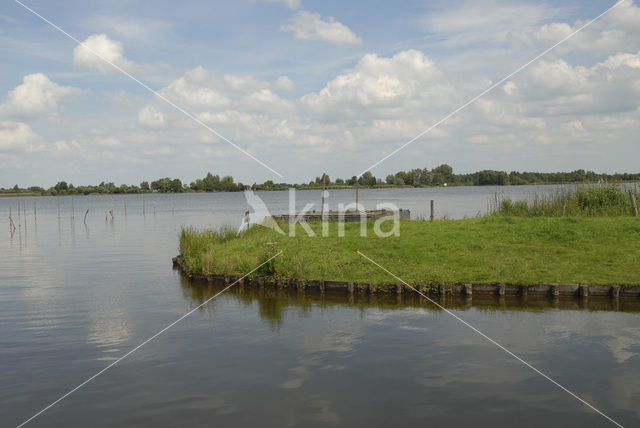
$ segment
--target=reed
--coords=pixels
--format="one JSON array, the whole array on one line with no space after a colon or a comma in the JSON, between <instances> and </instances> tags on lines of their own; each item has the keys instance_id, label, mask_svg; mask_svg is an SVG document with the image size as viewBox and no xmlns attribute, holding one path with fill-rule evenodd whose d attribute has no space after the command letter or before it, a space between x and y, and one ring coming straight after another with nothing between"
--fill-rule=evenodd
<instances>
[{"instance_id":1,"label":"reed","mask_svg":"<svg viewBox=\"0 0 640 428\"><path fill-rule=\"evenodd\" d=\"M563 188L551 193L535 195L532 201L513 201L508 198L499 200L495 209L490 214L501 216L534 217L587 217L610 216L634 216L633 200L640 196L636 187L628 191L618 185L595 186L578 186L568 189Z\"/></svg>"},{"instance_id":2,"label":"reed","mask_svg":"<svg viewBox=\"0 0 640 428\"><path fill-rule=\"evenodd\" d=\"M215 245L223 244L236 238L237 231L230 226L226 225L216 230L206 230L200 231L192 227L182 227L180 235L180 253L185 259L189 265L194 267L199 271L205 268L211 268L210 263L211 253Z\"/></svg>"}]
</instances>

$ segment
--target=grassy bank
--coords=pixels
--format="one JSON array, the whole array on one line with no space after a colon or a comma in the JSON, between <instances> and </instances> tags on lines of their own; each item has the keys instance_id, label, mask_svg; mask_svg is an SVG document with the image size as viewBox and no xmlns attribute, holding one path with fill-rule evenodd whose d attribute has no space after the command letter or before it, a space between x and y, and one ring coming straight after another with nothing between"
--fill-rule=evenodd
<instances>
[{"instance_id":1,"label":"grassy bank","mask_svg":"<svg viewBox=\"0 0 640 428\"><path fill-rule=\"evenodd\" d=\"M369 223L367 237L360 237L360 223L345 224L345 237L338 237L338 224L330 224L328 237L321 237L321 223L310 223L317 237L309 237L298 224L295 237L283 236L270 229L259 226L250 229L243 235L237 238L233 230L213 231L181 230L180 251L188 265L199 274L245 274L280 250L284 253L262 268L257 274L290 278L382 283L394 281L390 276L357 254L357 249L409 282L449 283L472 282L501 282L531 284L546 283L573 283L635 285L640 284L640 220L631 217L557 218L536 217L526 218L494 216L467 220L419 221L401 221L399 237L379 238L373 232L373 223Z\"/></svg>"}]
</instances>

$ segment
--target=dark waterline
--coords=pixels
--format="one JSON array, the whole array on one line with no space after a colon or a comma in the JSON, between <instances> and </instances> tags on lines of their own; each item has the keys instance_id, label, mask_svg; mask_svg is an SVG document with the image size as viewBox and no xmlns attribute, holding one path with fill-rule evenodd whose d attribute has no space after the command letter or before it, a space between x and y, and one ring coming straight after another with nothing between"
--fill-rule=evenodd
<instances>
[{"instance_id":1,"label":"dark waterline","mask_svg":"<svg viewBox=\"0 0 640 428\"><path fill-rule=\"evenodd\" d=\"M318 426L323 425L380 426L542 426L605 426L610 423L446 314L414 296L353 296L236 288L218 298L33 421L31 426L114 425ZM0 211L8 224L0 245L0 425L17 425L212 295L220 286L189 283L172 268L171 259L177 252L177 238L181 225L205 226L238 225L247 205L242 194L201 194L193 195L144 195L106 196L74 197L75 220L71 220L71 198L0 198ZM446 306L623 425L632 427L640 422L640 324L638 300L589 299L588 304L572 299L474 299L472 305L461 299L446 300ZM528 186L519 188L476 188L360 190L360 200L370 209L378 202L393 202L419 216L427 215L428 199L435 199L437 215L458 218L484 212L487 201L497 190L523 199L549 188ZM273 213L288 210L286 192L260 192ZM8 231L9 206L15 221L17 204L26 206L26 221L13 236ZM330 191L329 203L351 202L351 191ZM299 191L298 207L312 201L319 203L319 192ZM114 207L114 221L104 215ZM82 220L87 208L87 226Z\"/></svg>"}]
</instances>

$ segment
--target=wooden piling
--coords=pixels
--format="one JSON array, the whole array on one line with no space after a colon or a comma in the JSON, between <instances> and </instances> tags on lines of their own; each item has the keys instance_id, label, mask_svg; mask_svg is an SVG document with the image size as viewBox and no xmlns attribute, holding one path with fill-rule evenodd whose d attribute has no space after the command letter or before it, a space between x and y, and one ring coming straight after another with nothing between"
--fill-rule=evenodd
<instances>
[{"instance_id":1,"label":"wooden piling","mask_svg":"<svg viewBox=\"0 0 640 428\"><path fill-rule=\"evenodd\" d=\"M430 221L433 221L434 219L434 200L430 200Z\"/></svg>"},{"instance_id":2,"label":"wooden piling","mask_svg":"<svg viewBox=\"0 0 640 428\"><path fill-rule=\"evenodd\" d=\"M463 289L464 290L463 292L465 296L472 296L473 292L473 289L472 284L468 283L466 284L464 284Z\"/></svg>"},{"instance_id":3,"label":"wooden piling","mask_svg":"<svg viewBox=\"0 0 640 428\"><path fill-rule=\"evenodd\" d=\"M589 296L589 289L588 285L580 285L578 289L579 295L581 298L585 298Z\"/></svg>"},{"instance_id":4,"label":"wooden piling","mask_svg":"<svg viewBox=\"0 0 640 428\"><path fill-rule=\"evenodd\" d=\"M356 180L355 186L356 196L355 200L356 206L356 210L359 211L360 211L358 207L359 200L358 197L358 183Z\"/></svg>"},{"instance_id":5,"label":"wooden piling","mask_svg":"<svg viewBox=\"0 0 640 428\"><path fill-rule=\"evenodd\" d=\"M326 175L327 174L323 173L322 178L322 187L321 206L321 217L324 217L325 193L326 185L325 181L326 177Z\"/></svg>"},{"instance_id":6,"label":"wooden piling","mask_svg":"<svg viewBox=\"0 0 640 428\"><path fill-rule=\"evenodd\" d=\"M634 211L634 215L637 217L639 216L637 202L634 191L632 190L629 191L632 206Z\"/></svg>"}]
</instances>

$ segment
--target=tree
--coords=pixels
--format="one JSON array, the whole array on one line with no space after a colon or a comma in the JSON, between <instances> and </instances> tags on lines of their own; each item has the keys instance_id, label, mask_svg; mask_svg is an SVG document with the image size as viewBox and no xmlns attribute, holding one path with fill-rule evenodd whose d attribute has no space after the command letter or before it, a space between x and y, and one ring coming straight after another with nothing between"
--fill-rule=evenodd
<instances>
[{"instance_id":1,"label":"tree","mask_svg":"<svg viewBox=\"0 0 640 428\"><path fill-rule=\"evenodd\" d=\"M140 183L140 187L141 189L146 191L150 190L150 186L148 181L143 181Z\"/></svg>"},{"instance_id":2,"label":"tree","mask_svg":"<svg viewBox=\"0 0 640 428\"><path fill-rule=\"evenodd\" d=\"M182 184L181 180L176 178L176 179L171 180L169 187L170 192L175 193L181 193L183 190Z\"/></svg>"},{"instance_id":3,"label":"tree","mask_svg":"<svg viewBox=\"0 0 640 428\"><path fill-rule=\"evenodd\" d=\"M453 182L453 168L450 166L446 164L442 164L431 171L435 174L439 174L442 178L442 183L437 183L439 184Z\"/></svg>"},{"instance_id":4,"label":"tree","mask_svg":"<svg viewBox=\"0 0 640 428\"><path fill-rule=\"evenodd\" d=\"M57 192L65 191L65 193L68 189L68 184L64 181L59 181L54 187L54 188L56 191Z\"/></svg>"},{"instance_id":5,"label":"tree","mask_svg":"<svg viewBox=\"0 0 640 428\"><path fill-rule=\"evenodd\" d=\"M363 186L374 186L376 183L376 178L374 177L370 171L365 171L358 180L358 183Z\"/></svg>"}]
</instances>

